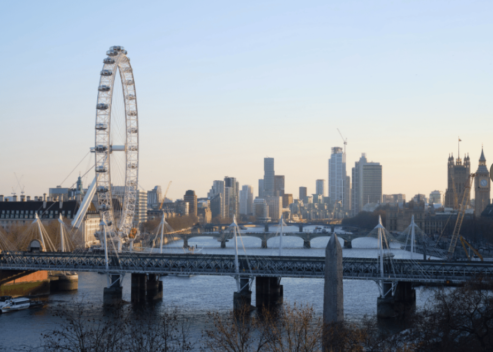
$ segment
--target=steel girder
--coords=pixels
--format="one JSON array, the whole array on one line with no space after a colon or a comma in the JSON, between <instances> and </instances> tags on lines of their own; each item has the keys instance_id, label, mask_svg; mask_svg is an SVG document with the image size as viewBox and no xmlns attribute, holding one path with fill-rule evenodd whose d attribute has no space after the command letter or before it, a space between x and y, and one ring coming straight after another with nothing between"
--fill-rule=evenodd
<instances>
[{"instance_id":1,"label":"steel girder","mask_svg":"<svg viewBox=\"0 0 493 352\"><path fill-rule=\"evenodd\" d=\"M481 262L423 261L411 260L401 260L385 261L385 277L381 277L377 259L357 258L343 258L343 274L345 279L397 281L406 281L420 283L458 283L466 281L480 275L493 275L493 263ZM112 254L109 259L109 273L142 273L165 274L187 273L197 275L221 275L230 276L235 274L234 261L234 255L168 254L121 253L117 256ZM2 252L0 256L0 270L40 270L106 272L104 253L54 253ZM240 276L292 277L303 278L324 278L325 258L315 257L242 256L240 257Z\"/></svg>"}]
</instances>

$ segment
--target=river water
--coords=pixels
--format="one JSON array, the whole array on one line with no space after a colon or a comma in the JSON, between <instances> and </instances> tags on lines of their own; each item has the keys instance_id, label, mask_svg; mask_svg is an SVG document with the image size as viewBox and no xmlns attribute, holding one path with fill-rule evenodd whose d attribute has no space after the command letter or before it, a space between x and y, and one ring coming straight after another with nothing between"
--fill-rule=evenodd
<instances>
[{"instance_id":1,"label":"river water","mask_svg":"<svg viewBox=\"0 0 493 352\"><path fill-rule=\"evenodd\" d=\"M44 308L32 309L0 315L0 346L8 350L22 343L31 346L39 345L41 333L47 333L61 327L61 319L52 316L53 308L58 304L83 299L90 307L94 316L102 315L103 288L106 284L106 276L95 273L79 273L79 289L73 292L52 294ZM175 308L192 322L191 331L198 340L205 326L209 325L207 313L212 312L226 313L232 310L233 302L233 293L236 289L236 283L232 277L207 276L179 277L167 276L162 278L163 284L163 301L156 304L154 309L159 310ZM372 316L376 315L376 303L379 292L375 282L360 280L344 280L344 312L346 320L358 321L365 315ZM283 278L281 282L284 287L284 302L310 304L317 314L322 314L323 304L323 279ZM310 249L303 248L303 240L297 237L283 237L283 256L306 256L323 257L329 237L320 237L312 240ZM279 255L279 237L271 238L268 242L268 249L261 249L261 240L253 237L242 237L239 246L239 254L262 255ZM377 258L377 239L371 238L359 238L352 241L353 249L343 249L344 257ZM233 241L229 241L225 249L220 249L220 243L212 238L194 238L188 241L190 246L196 246L203 254L234 254ZM417 289L417 309L422 308L433 293L431 290ZM410 258L410 252L399 249L397 245L391 245L396 260ZM183 253L183 241L176 241L167 246L165 252ZM123 300L130 302L130 275L126 275L123 284ZM298 227L285 227L285 232L298 232ZM255 305L255 284L252 288L252 305ZM247 230L263 232L263 227ZM391 327L400 324L394 321L389 323ZM307 226L304 231L311 231L315 228ZM276 227L270 226L270 231L276 232ZM414 253L414 258L418 259L418 255ZM382 326L390 322L381 322Z\"/></svg>"}]
</instances>

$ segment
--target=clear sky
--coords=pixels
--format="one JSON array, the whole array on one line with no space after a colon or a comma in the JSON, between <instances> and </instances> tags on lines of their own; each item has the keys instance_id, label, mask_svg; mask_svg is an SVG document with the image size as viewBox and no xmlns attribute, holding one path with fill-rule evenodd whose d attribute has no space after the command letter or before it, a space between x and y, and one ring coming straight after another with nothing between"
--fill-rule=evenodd
<instances>
[{"instance_id":1,"label":"clear sky","mask_svg":"<svg viewBox=\"0 0 493 352\"><path fill-rule=\"evenodd\" d=\"M348 172L362 153L383 165L383 193L413 194L446 189L446 165L449 152L457 153L457 137L462 139L461 152L469 152L475 171L483 143L489 165L493 160L493 20L493 1L375 1L283 1L3 1L0 6L0 121L0 194L10 195L14 186L19 191L14 173L21 177L27 195L39 195L61 183L94 144L94 121L99 75L106 50L113 45L125 45L134 68L140 120L140 184L148 190L158 183L164 188L172 180L169 197L180 198L187 189L194 189L199 196L205 196L214 180L234 175L242 184L251 184L257 194L258 179L263 177L263 157L275 157L275 173L286 176L286 192L298 195L298 186L307 186L310 194L315 192L315 179L327 179L330 147L343 145L337 127L348 139ZM92 161L87 157L62 186L71 186L79 172L85 172Z\"/></svg>"}]
</instances>

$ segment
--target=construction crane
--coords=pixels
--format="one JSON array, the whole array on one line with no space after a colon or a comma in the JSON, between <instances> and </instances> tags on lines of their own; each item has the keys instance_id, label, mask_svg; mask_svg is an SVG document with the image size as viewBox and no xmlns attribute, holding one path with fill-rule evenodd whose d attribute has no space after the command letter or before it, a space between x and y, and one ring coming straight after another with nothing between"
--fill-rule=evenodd
<instances>
[{"instance_id":1,"label":"construction crane","mask_svg":"<svg viewBox=\"0 0 493 352\"><path fill-rule=\"evenodd\" d=\"M472 184L475 174L470 174L467 183L466 183L461 203L459 208L455 226L452 235L451 240L448 251L449 258L452 258L459 238L464 250L466 255L469 260L471 259L467 252L466 245L483 261L483 257L479 253L479 252L472 247L460 234L460 230L462 225L466 210L467 206L467 201L469 197Z\"/></svg>"},{"instance_id":2,"label":"construction crane","mask_svg":"<svg viewBox=\"0 0 493 352\"><path fill-rule=\"evenodd\" d=\"M344 154L346 154L346 149L347 141L347 137L345 140L342 134L338 128L337 129L343 141L344 145Z\"/></svg>"},{"instance_id":3,"label":"construction crane","mask_svg":"<svg viewBox=\"0 0 493 352\"><path fill-rule=\"evenodd\" d=\"M159 207L159 210L162 210L163 205L166 199L166 195L167 195L169 188L172 182L173 181L170 181L165 192L163 199Z\"/></svg>"},{"instance_id":4,"label":"construction crane","mask_svg":"<svg viewBox=\"0 0 493 352\"><path fill-rule=\"evenodd\" d=\"M22 178L25 176L23 175L19 178L16 174L15 172L14 174L15 176L18 184L21 191L21 195L24 195L24 190L25 186L21 184Z\"/></svg>"}]
</instances>

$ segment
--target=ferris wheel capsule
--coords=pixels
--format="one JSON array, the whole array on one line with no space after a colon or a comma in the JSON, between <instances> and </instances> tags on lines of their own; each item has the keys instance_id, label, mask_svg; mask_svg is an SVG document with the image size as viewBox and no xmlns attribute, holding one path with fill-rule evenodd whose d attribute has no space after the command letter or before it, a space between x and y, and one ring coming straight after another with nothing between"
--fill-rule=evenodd
<instances>
[{"instance_id":1,"label":"ferris wheel capsule","mask_svg":"<svg viewBox=\"0 0 493 352\"><path fill-rule=\"evenodd\" d=\"M123 46L113 46L106 52L107 56L103 61L104 65L100 73L100 79L98 87L98 101L96 107L95 138L94 150L95 158L96 185L98 208L101 218L105 220L106 230L109 238L118 237L122 239L127 238L133 226L138 185L139 148L137 99L133 71L126 51ZM115 174L124 177L123 185L114 188L112 177L112 163L119 157L125 159L124 163L117 166ZM121 102L121 95L113 94L117 78L119 78L123 92L123 102ZM121 201L117 209L121 209L120 215L115 217L113 199L115 195ZM111 145L115 140L115 136L123 138L122 145ZM124 106L114 107L116 101ZM113 100L118 96L120 100Z\"/></svg>"}]
</instances>

